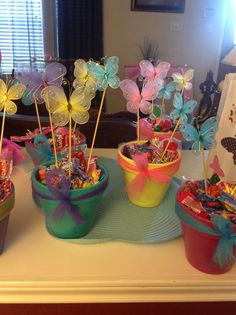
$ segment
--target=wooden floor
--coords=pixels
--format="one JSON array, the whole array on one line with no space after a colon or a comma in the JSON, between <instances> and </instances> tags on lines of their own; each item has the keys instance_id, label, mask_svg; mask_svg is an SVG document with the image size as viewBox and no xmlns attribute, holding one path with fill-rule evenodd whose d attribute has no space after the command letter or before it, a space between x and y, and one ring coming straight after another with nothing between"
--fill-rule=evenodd
<instances>
[{"instance_id":1,"label":"wooden floor","mask_svg":"<svg viewBox=\"0 0 236 315\"><path fill-rule=\"evenodd\" d=\"M228 302L222 303L217 303L145 303L109 304L38 304L28 305L24 304L0 305L0 314L3 315L73 315L147 315L152 315L156 314L161 315L230 315L236 315L236 302Z\"/></svg>"}]
</instances>

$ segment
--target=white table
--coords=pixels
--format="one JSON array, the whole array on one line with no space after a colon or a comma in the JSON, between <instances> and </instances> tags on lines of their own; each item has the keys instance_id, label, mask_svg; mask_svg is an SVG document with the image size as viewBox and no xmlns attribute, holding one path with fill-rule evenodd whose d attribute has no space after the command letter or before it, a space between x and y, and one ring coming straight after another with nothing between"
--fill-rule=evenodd
<instances>
[{"instance_id":1,"label":"white table","mask_svg":"<svg viewBox=\"0 0 236 315\"><path fill-rule=\"evenodd\" d=\"M14 169L12 178L15 184L16 192L16 201L14 210L11 214L5 249L0 259L0 303L46 303L123 302L154 302L197 301L236 301L236 267L224 275L207 275L196 270L186 261L182 238L163 243L138 245L121 242L112 242L96 244L76 244L55 238L47 233L44 223L44 215L38 210L33 201L31 195L30 172L24 171L29 168L29 162ZM201 177L201 166L200 159L188 151L183 153L183 159L178 175ZM101 156L112 157L116 158L116 150L110 149L97 149L94 153Z\"/></svg>"}]
</instances>

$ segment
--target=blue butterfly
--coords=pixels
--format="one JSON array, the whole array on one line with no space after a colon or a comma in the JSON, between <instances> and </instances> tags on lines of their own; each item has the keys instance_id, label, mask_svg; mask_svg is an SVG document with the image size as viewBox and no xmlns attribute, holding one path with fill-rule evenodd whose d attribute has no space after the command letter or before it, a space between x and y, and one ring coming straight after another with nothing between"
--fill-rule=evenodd
<instances>
[{"instance_id":1,"label":"blue butterfly","mask_svg":"<svg viewBox=\"0 0 236 315\"><path fill-rule=\"evenodd\" d=\"M182 133L186 141L193 141L192 149L196 152L198 152L202 149L206 149L208 150L212 148L215 144L215 134L218 127L219 120L218 117L211 117L204 122L201 127L198 131L193 125L189 124L184 124L180 126L180 130Z\"/></svg>"},{"instance_id":2,"label":"blue butterfly","mask_svg":"<svg viewBox=\"0 0 236 315\"><path fill-rule=\"evenodd\" d=\"M186 123L188 120L188 114L192 113L197 104L198 103L194 100L190 100L183 104L183 100L182 95L178 92L176 92L174 97L173 104L175 108L171 111L170 116L171 119L174 120L180 120L182 124L183 123Z\"/></svg>"},{"instance_id":3,"label":"blue butterfly","mask_svg":"<svg viewBox=\"0 0 236 315\"><path fill-rule=\"evenodd\" d=\"M166 100L170 100L172 95L172 92L175 90L176 84L177 83L172 81L167 84L160 90L158 95L158 99L160 99L164 98Z\"/></svg>"},{"instance_id":4,"label":"blue butterfly","mask_svg":"<svg viewBox=\"0 0 236 315\"><path fill-rule=\"evenodd\" d=\"M114 89L119 87L120 83L120 80L116 74L118 71L118 61L119 61L118 57L114 56L108 58L106 64L105 62L105 66L102 66L92 61L88 62L88 67L89 71L97 80L97 86L98 90L103 91L109 86Z\"/></svg>"}]
</instances>

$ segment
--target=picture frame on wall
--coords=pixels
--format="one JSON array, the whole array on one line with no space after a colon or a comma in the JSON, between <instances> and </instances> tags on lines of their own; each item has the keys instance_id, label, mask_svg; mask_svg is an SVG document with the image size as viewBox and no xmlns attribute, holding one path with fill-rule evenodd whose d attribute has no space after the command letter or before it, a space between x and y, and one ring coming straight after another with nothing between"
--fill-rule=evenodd
<instances>
[{"instance_id":1,"label":"picture frame on wall","mask_svg":"<svg viewBox=\"0 0 236 315\"><path fill-rule=\"evenodd\" d=\"M180 13L184 13L185 5L185 0L131 0L131 10L134 11L138 11L157 12Z\"/></svg>"}]
</instances>

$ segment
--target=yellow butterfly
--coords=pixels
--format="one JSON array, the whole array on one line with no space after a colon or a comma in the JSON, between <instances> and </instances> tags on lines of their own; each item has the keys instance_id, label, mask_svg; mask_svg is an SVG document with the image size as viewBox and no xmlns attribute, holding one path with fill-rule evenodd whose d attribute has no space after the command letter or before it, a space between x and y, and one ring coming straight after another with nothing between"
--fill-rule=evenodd
<instances>
[{"instance_id":1,"label":"yellow butterfly","mask_svg":"<svg viewBox=\"0 0 236 315\"><path fill-rule=\"evenodd\" d=\"M73 83L73 87L77 90L78 90L84 93L93 93L95 97L95 93L97 89L97 81L95 77L91 75L90 71L89 70L89 63L87 63L82 59L77 59L74 64L75 66L74 73L75 79Z\"/></svg>"},{"instance_id":2,"label":"yellow butterfly","mask_svg":"<svg viewBox=\"0 0 236 315\"><path fill-rule=\"evenodd\" d=\"M176 82L176 90L178 91L182 91L183 89L187 90L191 90L192 86L192 83L190 82L193 78L194 74L194 69L189 69L183 74L177 73L173 73L172 76L174 82Z\"/></svg>"},{"instance_id":3,"label":"yellow butterfly","mask_svg":"<svg viewBox=\"0 0 236 315\"><path fill-rule=\"evenodd\" d=\"M25 85L22 84L17 82L9 86L7 86L5 82L1 79L0 80L0 111L2 111L5 107L5 110L7 114L12 115L16 113L17 111L17 107L15 103L11 100L17 100L21 98L26 88Z\"/></svg>"},{"instance_id":4,"label":"yellow butterfly","mask_svg":"<svg viewBox=\"0 0 236 315\"><path fill-rule=\"evenodd\" d=\"M89 115L88 111L90 107L92 98L90 93L84 94L77 90L74 90L70 97L69 102L63 89L55 86L49 86L44 88L42 92L42 97L44 98L47 109L52 113L52 119L53 123L57 126L64 126L68 123L70 119L70 115L74 122L78 124L84 124L89 120Z\"/></svg>"}]
</instances>

